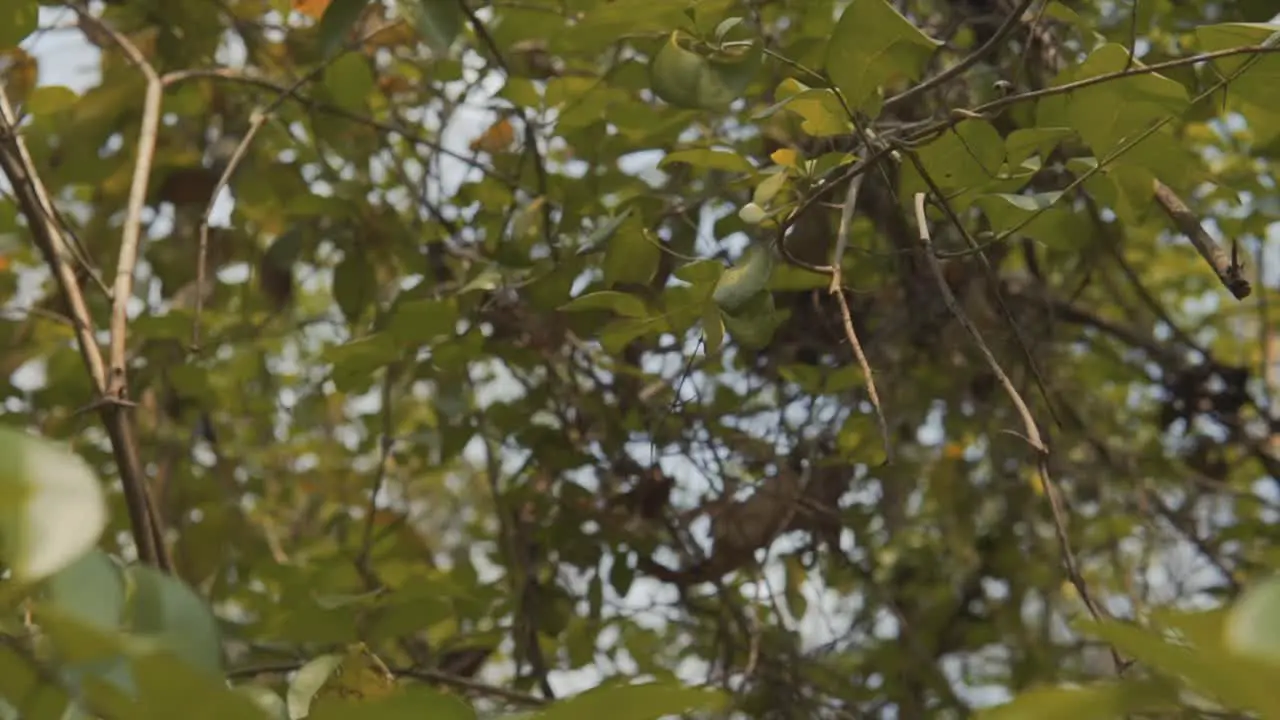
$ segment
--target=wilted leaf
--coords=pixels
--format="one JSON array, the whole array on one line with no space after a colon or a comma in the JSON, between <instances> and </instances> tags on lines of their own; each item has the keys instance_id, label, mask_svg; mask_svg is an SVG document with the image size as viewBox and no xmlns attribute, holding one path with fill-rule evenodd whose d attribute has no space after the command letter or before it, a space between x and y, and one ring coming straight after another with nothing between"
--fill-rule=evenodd
<instances>
[{"instance_id":1,"label":"wilted leaf","mask_svg":"<svg viewBox=\"0 0 1280 720\"><path fill-rule=\"evenodd\" d=\"M506 117L502 117L489 126L484 132L470 143L469 148L474 152L482 152L490 154L494 154L508 150L515 144L515 135L514 128L510 119Z\"/></svg>"}]
</instances>

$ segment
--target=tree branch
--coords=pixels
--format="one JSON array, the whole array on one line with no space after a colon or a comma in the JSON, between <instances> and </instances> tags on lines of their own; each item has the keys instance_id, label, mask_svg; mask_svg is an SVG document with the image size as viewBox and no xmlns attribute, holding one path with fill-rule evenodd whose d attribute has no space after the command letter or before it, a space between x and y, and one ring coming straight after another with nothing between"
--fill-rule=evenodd
<instances>
[{"instance_id":1,"label":"tree branch","mask_svg":"<svg viewBox=\"0 0 1280 720\"><path fill-rule=\"evenodd\" d=\"M1206 231L1186 204L1167 186L1157 179L1153 179L1153 188L1157 202L1182 233L1187 236L1192 245L1214 271L1221 282L1235 298L1242 300L1251 295L1251 285L1243 272L1243 268L1235 255L1235 242L1232 243L1232 251L1229 255L1214 238Z\"/></svg>"},{"instance_id":2,"label":"tree branch","mask_svg":"<svg viewBox=\"0 0 1280 720\"><path fill-rule=\"evenodd\" d=\"M140 561L170 571L171 564L155 523L155 512L149 497L138 456L131 422L121 399L109 393L108 379L103 357L95 336L95 327L74 271L69 262L72 256L64 231L55 219L57 215L25 145L18 133L16 116L0 84L0 167L9 180L37 245L52 273L71 316L81 356L99 398L96 402L108 432L119 473L129 515L132 535Z\"/></svg>"}]
</instances>

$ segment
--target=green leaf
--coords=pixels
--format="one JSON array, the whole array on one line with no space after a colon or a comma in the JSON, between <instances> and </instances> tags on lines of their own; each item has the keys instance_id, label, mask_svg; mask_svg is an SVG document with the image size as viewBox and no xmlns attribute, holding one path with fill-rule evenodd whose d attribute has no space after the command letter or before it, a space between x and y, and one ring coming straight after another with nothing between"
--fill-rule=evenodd
<instances>
[{"instance_id":1,"label":"green leaf","mask_svg":"<svg viewBox=\"0 0 1280 720\"><path fill-rule=\"evenodd\" d=\"M399 344L415 347L444 338L453 337L456 331L459 314L458 303L454 300L421 299L398 303L391 315L387 329Z\"/></svg>"},{"instance_id":2,"label":"green leaf","mask_svg":"<svg viewBox=\"0 0 1280 720\"><path fill-rule=\"evenodd\" d=\"M603 263L604 283L610 287L620 283L648 284L656 274L661 257L661 250L657 243L649 238L639 223L629 223L625 232L619 232L609 243L606 249Z\"/></svg>"},{"instance_id":3,"label":"green leaf","mask_svg":"<svg viewBox=\"0 0 1280 720\"><path fill-rule=\"evenodd\" d=\"M708 304L704 310L702 318L702 326L704 333L705 352L709 357L719 352L723 344L725 329L724 321L721 310L715 304Z\"/></svg>"},{"instance_id":4,"label":"green leaf","mask_svg":"<svg viewBox=\"0 0 1280 720\"><path fill-rule=\"evenodd\" d=\"M941 43L926 36L884 0L852 0L844 10L828 42L825 68L852 110L877 114L878 102L877 92L884 85L895 80L915 81L919 79L927 62Z\"/></svg>"},{"instance_id":5,"label":"green leaf","mask_svg":"<svg viewBox=\"0 0 1280 720\"><path fill-rule=\"evenodd\" d=\"M772 251L764 245L757 244L749 247L735 266L723 272L716 285L712 298L717 305L731 313L756 295L767 286L774 266Z\"/></svg>"},{"instance_id":6,"label":"green leaf","mask_svg":"<svg viewBox=\"0 0 1280 720\"><path fill-rule=\"evenodd\" d=\"M695 286L712 285L716 284L725 272L725 266L717 260L704 259L691 262L675 270L674 274L677 278Z\"/></svg>"},{"instance_id":7,"label":"green leaf","mask_svg":"<svg viewBox=\"0 0 1280 720\"><path fill-rule=\"evenodd\" d=\"M749 225L757 225L767 219L769 215L767 211L755 202L751 202L743 206L738 213L739 218L745 223Z\"/></svg>"},{"instance_id":8,"label":"green leaf","mask_svg":"<svg viewBox=\"0 0 1280 720\"><path fill-rule=\"evenodd\" d=\"M287 689L286 702L290 720L296 720L307 717L316 694L341 665L344 657L341 653L333 653L316 657L306 663L296 672Z\"/></svg>"},{"instance_id":9,"label":"green leaf","mask_svg":"<svg viewBox=\"0 0 1280 720\"><path fill-rule=\"evenodd\" d=\"M308 716L308 720L347 720L358 717L364 720L422 720L427 717L433 720L475 720L477 715L474 709L458 696L420 685L410 685L389 696L368 700L327 703Z\"/></svg>"},{"instance_id":10,"label":"green leaf","mask_svg":"<svg viewBox=\"0 0 1280 720\"><path fill-rule=\"evenodd\" d=\"M375 82L369 59L360 54L350 53L335 60L324 70L323 79L325 89L336 105L350 111L360 111L365 109L369 93L373 90Z\"/></svg>"},{"instance_id":11,"label":"green leaf","mask_svg":"<svg viewBox=\"0 0 1280 720\"><path fill-rule=\"evenodd\" d=\"M28 96L24 103L24 111L36 116L54 114L74 107L80 99L79 95L69 88L62 86L42 86L34 89Z\"/></svg>"},{"instance_id":12,"label":"green leaf","mask_svg":"<svg viewBox=\"0 0 1280 720\"><path fill-rule=\"evenodd\" d=\"M373 302L376 294L376 280L372 266L366 260L362 251L349 251L334 271L333 288L334 297L340 310L348 323L356 323L364 314Z\"/></svg>"},{"instance_id":13,"label":"green leaf","mask_svg":"<svg viewBox=\"0 0 1280 720\"><path fill-rule=\"evenodd\" d=\"M461 5L453 0L397 0L397 5L400 11L413 25L421 37L436 57L448 56L454 43L463 30L465 19Z\"/></svg>"},{"instance_id":14,"label":"green leaf","mask_svg":"<svg viewBox=\"0 0 1280 720\"><path fill-rule=\"evenodd\" d=\"M237 720L262 720L265 716L251 701L228 688L222 678L192 668L182 658L159 649L152 643L103 631L49 607L36 607L35 616L42 630L47 634L60 658L77 663L87 663L111 659L122 655L129 658L133 676L136 681L136 708L130 708L128 698L100 683L86 686L91 707L109 717L174 717Z\"/></svg>"},{"instance_id":15,"label":"green leaf","mask_svg":"<svg viewBox=\"0 0 1280 720\"><path fill-rule=\"evenodd\" d=\"M1076 688L1036 688L1021 693L1014 701L979 713L980 720L1077 720L1083 718L1094 720L1106 720L1110 718L1123 718L1131 714L1172 710L1177 704L1172 701L1176 691L1165 683L1137 680L1108 683L1102 683Z\"/></svg>"},{"instance_id":16,"label":"green leaf","mask_svg":"<svg viewBox=\"0 0 1280 720\"><path fill-rule=\"evenodd\" d=\"M608 242L632 214L633 208L628 207L621 213L596 224L592 232L585 240L579 250L580 255L595 252L602 245Z\"/></svg>"},{"instance_id":17,"label":"green leaf","mask_svg":"<svg viewBox=\"0 0 1280 720\"><path fill-rule=\"evenodd\" d=\"M852 131L853 127L835 92L826 88L812 89L789 77L778 85L776 96L784 98L755 116L756 121L766 119L785 109L801 118L801 129L807 134L813 137L827 137L847 134Z\"/></svg>"},{"instance_id":18,"label":"green leaf","mask_svg":"<svg viewBox=\"0 0 1280 720\"><path fill-rule=\"evenodd\" d=\"M95 545L107 522L106 500L101 485L89 465L65 447L38 439L15 430L0 427L0 535L3 539L1 558L12 571L14 579L25 582L44 578L68 566Z\"/></svg>"},{"instance_id":19,"label":"green leaf","mask_svg":"<svg viewBox=\"0 0 1280 720\"><path fill-rule=\"evenodd\" d=\"M241 685L234 687L234 690L249 699L271 720L291 720L285 700L278 694L269 688L259 685Z\"/></svg>"},{"instance_id":20,"label":"green leaf","mask_svg":"<svg viewBox=\"0 0 1280 720\"><path fill-rule=\"evenodd\" d=\"M1129 76L1089 86L1063 96L1042 100L1037 110L1037 126L1067 125L1075 129L1098 157L1107 155L1126 139L1145 129L1159 119L1178 116L1190 105L1186 90L1182 84L1154 73ZM1075 70L1063 73L1054 84L1061 84L1125 70L1130 64L1129 52L1124 46L1112 43L1099 47ZM1142 68L1143 64L1135 60L1131 63L1133 68Z\"/></svg>"},{"instance_id":21,"label":"green leaf","mask_svg":"<svg viewBox=\"0 0 1280 720\"><path fill-rule=\"evenodd\" d=\"M777 171L770 174L758 185L753 193L753 204L763 207L768 206L770 203L785 186L789 177L786 171Z\"/></svg>"},{"instance_id":22,"label":"green leaf","mask_svg":"<svg viewBox=\"0 0 1280 720\"><path fill-rule=\"evenodd\" d=\"M615 321L605 326L600 333L599 340L603 348L611 354L618 354L631 342L643 336L660 333L666 330L667 325L663 317L650 317L648 318L626 318Z\"/></svg>"},{"instance_id":23,"label":"green leaf","mask_svg":"<svg viewBox=\"0 0 1280 720\"><path fill-rule=\"evenodd\" d=\"M48 579L44 588L44 596L49 604L69 616L104 630L115 630L120 628L124 619L125 605L125 588L121 569L117 563L99 549L90 551Z\"/></svg>"},{"instance_id":24,"label":"green leaf","mask_svg":"<svg viewBox=\"0 0 1280 720\"><path fill-rule=\"evenodd\" d=\"M667 154L658 165L664 167L670 164L683 163L702 169L744 173L754 172L755 167L738 153L729 151L709 149L687 149Z\"/></svg>"},{"instance_id":25,"label":"green leaf","mask_svg":"<svg viewBox=\"0 0 1280 720\"><path fill-rule=\"evenodd\" d=\"M605 3L593 3L582 19L572 27L562 40L567 46L582 50L606 47L622 34L631 34L669 32L673 27L691 26L686 13L689 6L688 0L615 0Z\"/></svg>"},{"instance_id":26,"label":"green leaf","mask_svg":"<svg viewBox=\"0 0 1280 720\"><path fill-rule=\"evenodd\" d=\"M318 40L322 54L328 56L341 48L347 35L370 0L333 0L326 9L320 21L318 31Z\"/></svg>"},{"instance_id":27,"label":"green leaf","mask_svg":"<svg viewBox=\"0 0 1280 720\"><path fill-rule=\"evenodd\" d=\"M130 580L130 625L135 633L152 639L197 670L203 670L220 677L222 673L222 652L217 621L203 599L181 581L147 566L134 566L125 571Z\"/></svg>"},{"instance_id":28,"label":"green leaf","mask_svg":"<svg viewBox=\"0 0 1280 720\"><path fill-rule=\"evenodd\" d=\"M178 717L205 720L265 720L268 716L254 701L228 687L222 677L214 677L191 668L180 659L167 652L145 651L134 653L133 670L138 685L139 705L146 708L148 717Z\"/></svg>"},{"instance_id":29,"label":"green leaf","mask_svg":"<svg viewBox=\"0 0 1280 720\"><path fill-rule=\"evenodd\" d=\"M1211 63L1222 77L1229 77L1252 61L1249 67L1232 80L1230 87L1231 96L1262 108L1280 111L1280 102L1275 91L1276 85L1280 80L1280 56L1271 53L1258 56L1242 55L1216 59ZM1213 25L1203 25L1195 27L1195 33L1203 50L1210 52L1260 45L1273 34L1280 32L1280 23L1224 23Z\"/></svg>"},{"instance_id":30,"label":"green leaf","mask_svg":"<svg viewBox=\"0 0 1280 720\"><path fill-rule=\"evenodd\" d=\"M666 44L657 52L651 65L652 89L659 98L676 107L691 109L720 109L728 107L734 100L740 98L760 67L762 52L757 43L737 54L721 52L706 56L684 47L681 41L688 38L677 31L670 34Z\"/></svg>"},{"instance_id":31,"label":"green leaf","mask_svg":"<svg viewBox=\"0 0 1280 720\"><path fill-rule=\"evenodd\" d=\"M63 717L68 708L69 699L65 691L38 671L35 659L19 652L17 648L6 644L0 646L0 716L6 720L21 718L25 720L57 720Z\"/></svg>"},{"instance_id":32,"label":"green leaf","mask_svg":"<svg viewBox=\"0 0 1280 720\"><path fill-rule=\"evenodd\" d=\"M1005 143L997 130L986 120L964 120L951 131L944 134L918 151L918 157L934 182L944 190L967 188L988 182L996 178L1005 159Z\"/></svg>"},{"instance_id":33,"label":"green leaf","mask_svg":"<svg viewBox=\"0 0 1280 720\"><path fill-rule=\"evenodd\" d=\"M763 291L756 294L734 312L725 312L721 315L726 329L738 344L750 349L759 349L768 345L777 329L790 317L790 311L778 311L775 306L772 294L767 291Z\"/></svg>"},{"instance_id":34,"label":"green leaf","mask_svg":"<svg viewBox=\"0 0 1280 720\"><path fill-rule=\"evenodd\" d=\"M1006 160L1010 167L1017 167L1022 164L1025 159L1037 154L1043 158L1051 153L1061 141L1071 136L1075 132L1069 128L1053 127L1041 128L1020 129L1012 131L1005 141L1005 148Z\"/></svg>"},{"instance_id":35,"label":"green leaf","mask_svg":"<svg viewBox=\"0 0 1280 720\"><path fill-rule=\"evenodd\" d=\"M1156 634L1133 626L1117 622L1080 622L1082 629L1112 644L1119 651L1168 676L1183 678L1199 691L1224 702L1231 707L1256 711L1272 718L1280 718L1280 699L1274 692L1274 668L1212 648L1198 647L1194 649L1168 642Z\"/></svg>"},{"instance_id":36,"label":"green leaf","mask_svg":"<svg viewBox=\"0 0 1280 720\"><path fill-rule=\"evenodd\" d=\"M771 290L779 291L792 290L809 290L817 288L827 288L830 284L830 277L826 275L783 263L776 266L767 287Z\"/></svg>"},{"instance_id":37,"label":"green leaf","mask_svg":"<svg viewBox=\"0 0 1280 720\"><path fill-rule=\"evenodd\" d=\"M37 0L6 0L0 12L0 50L17 47L21 41L37 30L38 22L39 4Z\"/></svg>"},{"instance_id":38,"label":"green leaf","mask_svg":"<svg viewBox=\"0 0 1280 720\"><path fill-rule=\"evenodd\" d=\"M1280 580L1269 579L1249 588L1235 603L1226 619L1224 638L1226 648L1235 653L1280 665Z\"/></svg>"},{"instance_id":39,"label":"green leaf","mask_svg":"<svg viewBox=\"0 0 1280 720\"><path fill-rule=\"evenodd\" d=\"M699 711L714 712L727 707L728 699L719 691L685 687L675 682L653 682L642 684L600 687L558 702L532 716L537 720L596 720L603 717L612 720L658 720L665 716Z\"/></svg>"},{"instance_id":40,"label":"green leaf","mask_svg":"<svg viewBox=\"0 0 1280 720\"><path fill-rule=\"evenodd\" d=\"M610 310L617 314L634 318L645 318L649 313L642 299L626 293L614 291L601 291L581 296L562 306L560 310L567 312L579 312L597 310Z\"/></svg>"},{"instance_id":41,"label":"green leaf","mask_svg":"<svg viewBox=\"0 0 1280 720\"><path fill-rule=\"evenodd\" d=\"M325 360L333 364L332 379L339 390L344 392L367 387L372 384L374 375L377 370L400 359L403 351L390 333L377 333L368 337L326 349L323 354Z\"/></svg>"},{"instance_id":42,"label":"green leaf","mask_svg":"<svg viewBox=\"0 0 1280 720\"><path fill-rule=\"evenodd\" d=\"M1152 621L1179 634L1194 646L1221 649L1225 646L1226 636L1224 630L1231 608L1218 608L1212 610L1191 612L1168 609L1156 609L1152 611Z\"/></svg>"},{"instance_id":43,"label":"green leaf","mask_svg":"<svg viewBox=\"0 0 1280 720\"><path fill-rule=\"evenodd\" d=\"M983 210L989 221L993 232L1002 233L1026 221L1031 215L1044 213L1052 208L1063 195L1060 191L1027 195L997 194L987 195L977 199L976 204ZM1034 225L1037 221L1031 221L1026 227L1025 233L1031 235L1030 225Z\"/></svg>"}]
</instances>

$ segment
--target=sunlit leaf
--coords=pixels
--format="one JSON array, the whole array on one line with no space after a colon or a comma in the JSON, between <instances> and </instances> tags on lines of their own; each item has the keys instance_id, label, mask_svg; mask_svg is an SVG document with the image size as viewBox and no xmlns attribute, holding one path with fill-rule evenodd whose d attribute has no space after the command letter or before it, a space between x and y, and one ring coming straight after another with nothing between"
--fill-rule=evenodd
<instances>
[{"instance_id":1,"label":"sunlit leaf","mask_svg":"<svg viewBox=\"0 0 1280 720\"><path fill-rule=\"evenodd\" d=\"M717 282L713 296L714 301L721 307L730 311L736 310L766 287L774 266L774 258L770 249L761 245L753 245L745 252L743 257L731 268L724 271Z\"/></svg>"},{"instance_id":2,"label":"sunlit leaf","mask_svg":"<svg viewBox=\"0 0 1280 720\"><path fill-rule=\"evenodd\" d=\"M40 579L67 567L96 543L107 522L106 500L99 481L90 467L70 450L11 429L0 430L0 510L0 534L3 538L3 558L16 579L27 581Z\"/></svg>"}]
</instances>

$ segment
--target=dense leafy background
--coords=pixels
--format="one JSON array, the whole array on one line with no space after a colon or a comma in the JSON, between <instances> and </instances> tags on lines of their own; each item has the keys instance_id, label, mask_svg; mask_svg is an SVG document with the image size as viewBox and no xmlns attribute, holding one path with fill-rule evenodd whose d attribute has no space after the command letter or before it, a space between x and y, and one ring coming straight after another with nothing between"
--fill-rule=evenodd
<instances>
[{"instance_id":1,"label":"dense leafy background","mask_svg":"<svg viewBox=\"0 0 1280 720\"><path fill-rule=\"evenodd\" d=\"M764 718L963 717L1029 690L1009 716L1102 717L1130 712L1280 714L1267 683L1277 641L1275 590L1263 585L1229 617L1219 611L1278 563L1274 271L1264 243L1280 214L1273 160L1280 151L1280 62L1269 0L900 0L406 0L389 6L357 0L123 0L86 6L7 0L0 12L0 70L32 165L74 250L65 260L104 344L146 113L147 67L162 90L154 159L147 169L128 335L127 407L103 407L41 245L44 219L16 200L26 179L8 171L0 206L6 312L0 324L0 385L8 425L68 443L87 465L12 436L4 533L11 575L0 675L6 716L61 717L68 701L99 717L472 717L539 708L545 718L637 717L694 711ZM119 491L123 444L134 447L163 528L173 576L135 562L137 531ZM95 553L97 494L63 491L95 473L106 481L110 523ZM1213 269L1187 236L1216 237L1230 262ZM921 250L914 195L926 192L931 255ZM853 330L872 370L878 411L849 337ZM1029 443L1028 417L1050 450L1042 456ZM77 53L41 51L71 34ZM828 291L834 251L844 295ZM73 91L48 78L90 77Z\"/></svg>"}]
</instances>

